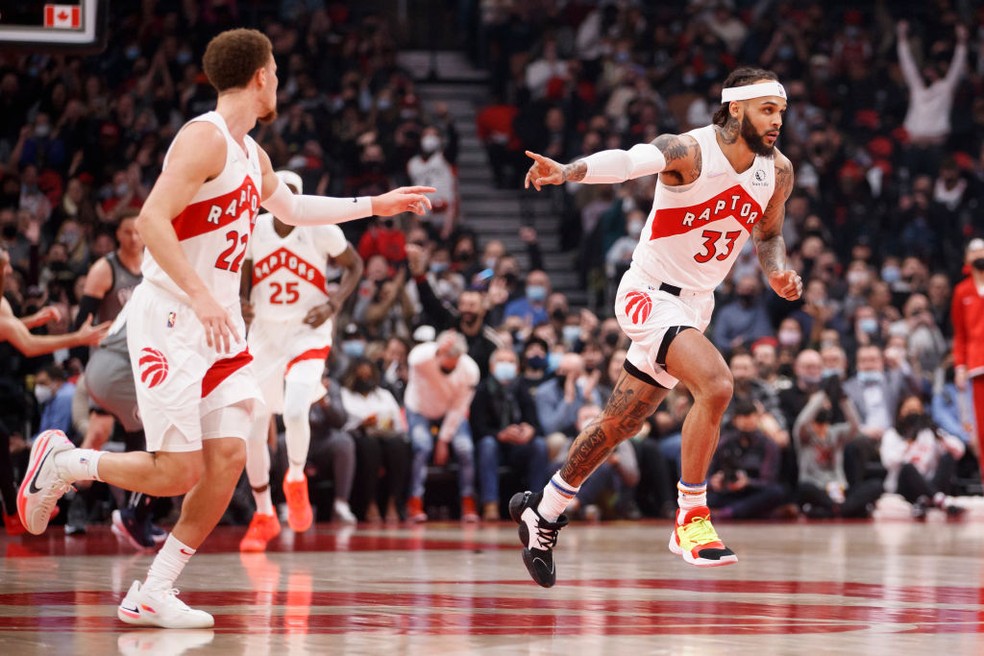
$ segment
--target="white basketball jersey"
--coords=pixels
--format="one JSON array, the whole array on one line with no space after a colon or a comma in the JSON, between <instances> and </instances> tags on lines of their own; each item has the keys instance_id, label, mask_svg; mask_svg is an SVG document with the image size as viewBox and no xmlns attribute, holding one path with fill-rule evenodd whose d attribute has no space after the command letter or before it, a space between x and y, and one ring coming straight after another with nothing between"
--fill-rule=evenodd
<instances>
[{"instance_id":1,"label":"white basketball jersey","mask_svg":"<svg viewBox=\"0 0 984 656\"><path fill-rule=\"evenodd\" d=\"M253 263L253 271L251 299L257 321L267 321L300 323L311 308L328 301L325 274L329 258L338 256L346 250L347 242L341 229L335 225L308 227L296 227L285 237L280 237L275 230L272 214L259 215L256 222L248 256Z\"/></svg>"},{"instance_id":2,"label":"white basketball jersey","mask_svg":"<svg viewBox=\"0 0 984 656\"><path fill-rule=\"evenodd\" d=\"M184 253L194 269L220 305L227 307L238 305L241 271L252 229L259 209L262 179L257 146L251 137L245 136L245 150L233 139L221 115L213 111L190 120L209 122L218 127L226 139L226 163L221 173L215 178L204 183L187 207L173 219L172 223ZM187 296L180 288L162 269L148 250L143 260L142 271L145 279L187 301ZM166 154L163 167L167 168L169 158Z\"/></svg>"},{"instance_id":3,"label":"white basketball jersey","mask_svg":"<svg viewBox=\"0 0 984 656\"><path fill-rule=\"evenodd\" d=\"M772 196L775 184L774 159L757 155L752 166L740 174L736 172L717 143L714 126L707 126L686 133L697 140L701 151L702 167L699 177L689 185L667 186L657 181L653 207L632 258L632 266L649 279L670 284L687 290L710 291L716 288L727 275Z\"/></svg>"}]
</instances>

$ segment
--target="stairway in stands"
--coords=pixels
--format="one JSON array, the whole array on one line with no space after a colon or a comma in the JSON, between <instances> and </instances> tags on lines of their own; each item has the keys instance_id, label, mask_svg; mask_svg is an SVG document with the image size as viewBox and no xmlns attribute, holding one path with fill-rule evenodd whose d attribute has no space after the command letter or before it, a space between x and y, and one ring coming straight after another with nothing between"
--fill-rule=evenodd
<instances>
[{"instance_id":1,"label":"stairway in stands","mask_svg":"<svg viewBox=\"0 0 984 656\"><path fill-rule=\"evenodd\" d=\"M519 227L530 224L537 230L546 269L556 290L566 293L571 307L584 307L585 294L578 284L578 275L573 266L573 254L559 251L560 216L551 211L551 204L546 195L530 190L502 190L495 187L485 151L476 133L475 118L478 110L488 102L488 88L485 72L474 68L463 54L452 51L405 51L400 53L400 64L412 72L417 82L417 91L426 107L437 101L445 101L454 120L460 139L458 163L462 213L462 224L472 227L479 234L480 246L488 239L501 239L508 251L517 255L525 269L528 265L525 245L518 237Z\"/></svg>"}]
</instances>

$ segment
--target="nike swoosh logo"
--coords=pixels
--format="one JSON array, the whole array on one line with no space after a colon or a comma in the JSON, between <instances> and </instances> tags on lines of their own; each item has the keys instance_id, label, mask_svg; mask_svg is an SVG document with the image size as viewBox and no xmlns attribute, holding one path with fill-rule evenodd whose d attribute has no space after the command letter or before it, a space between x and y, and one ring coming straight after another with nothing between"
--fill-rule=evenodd
<instances>
[{"instance_id":1,"label":"nike swoosh logo","mask_svg":"<svg viewBox=\"0 0 984 656\"><path fill-rule=\"evenodd\" d=\"M183 548L180 548L179 551L183 554L189 556L195 555L194 554L194 552L192 552L188 551Z\"/></svg>"},{"instance_id":2,"label":"nike swoosh logo","mask_svg":"<svg viewBox=\"0 0 984 656\"><path fill-rule=\"evenodd\" d=\"M121 602L120 607L124 610L132 613L139 614L139 609L135 604L131 607Z\"/></svg>"},{"instance_id":3,"label":"nike swoosh logo","mask_svg":"<svg viewBox=\"0 0 984 656\"><path fill-rule=\"evenodd\" d=\"M45 462L47 458L51 453L51 449L45 454L38 466L34 476L30 482L28 490L30 494L36 494L42 491L36 486L36 482Z\"/></svg>"},{"instance_id":4,"label":"nike swoosh logo","mask_svg":"<svg viewBox=\"0 0 984 656\"><path fill-rule=\"evenodd\" d=\"M355 197L353 197L352 201L353 203L357 203L358 201L359 200Z\"/></svg>"},{"instance_id":5,"label":"nike swoosh logo","mask_svg":"<svg viewBox=\"0 0 984 656\"><path fill-rule=\"evenodd\" d=\"M547 564L543 559L539 558L534 558L534 563L539 562L546 566ZM551 563L549 569L550 573L553 574L554 572L555 563Z\"/></svg>"}]
</instances>

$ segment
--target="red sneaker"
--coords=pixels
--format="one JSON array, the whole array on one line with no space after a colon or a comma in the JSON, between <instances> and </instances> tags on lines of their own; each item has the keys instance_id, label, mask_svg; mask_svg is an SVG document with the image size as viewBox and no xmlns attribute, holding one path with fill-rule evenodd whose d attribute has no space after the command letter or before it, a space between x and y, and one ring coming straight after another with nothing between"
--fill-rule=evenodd
<instances>
[{"instance_id":1,"label":"red sneaker","mask_svg":"<svg viewBox=\"0 0 984 656\"><path fill-rule=\"evenodd\" d=\"M407 520L414 523L426 522L428 518L424 511L421 497L410 497L407 502Z\"/></svg>"},{"instance_id":2,"label":"red sneaker","mask_svg":"<svg viewBox=\"0 0 984 656\"><path fill-rule=\"evenodd\" d=\"M309 498L307 479L305 475L301 480L293 481L284 478L283 489L288 507L288 523L291 529L297 533L307 531L313 523L313 513Z\"/></svg>"},{"instance_id":3,"label":"red sneaker","mask_svg":"<svg viewBox=\"0 0 984 656\"><path fill-rule=\"evenodd\" d=\"M465 496L461 498L461 521L468 523L474 523L479 521L479 517L474 497L470 496Z\"/></svg>"},{"instance_id":4,"label":"red sneaker","mask_svg":"<svg viewBox=\"0 0 984 656\"><path fill-rule=\"evenodd\" d=\"M245 535L240 543L240 551L245 552L261 552L265 551L268 542L279 535L281 531L281 526L279 521L274 514L268 514L254 513L250 524Z\"/></svg>"}]
</instances>

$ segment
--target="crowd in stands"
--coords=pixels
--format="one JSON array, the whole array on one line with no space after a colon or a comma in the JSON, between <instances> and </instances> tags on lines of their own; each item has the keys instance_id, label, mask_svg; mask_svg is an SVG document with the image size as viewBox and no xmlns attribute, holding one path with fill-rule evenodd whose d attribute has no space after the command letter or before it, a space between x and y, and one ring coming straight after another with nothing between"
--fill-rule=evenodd
<instances>
[{"instance_id":1,"label":"crowd in stands","mask_svg":"<svg viewBox=\"0 0 984 656\"><path fill-rule=\"evenodd\" d=\"M600 411L625 358L627 340L612 317L611 298L652 205L653 177L614 186L569 184L550 190L564 226L556 236L522 228L522 255L471 229L454 187L459 137L446 107L421 103L412 76L397 64L396 36L387 20L338 2L239 3L229 0L183 3L163 1L113 7L111 42L99 57L0 54L0 240L14 267L4 292L18 317L58 306L62 320L34 330L70 331L89 265L115 247L116 225L146 199L174 133L186 119L213 108L214 95L199 67L204 44L217 32L249 21L270 36L280 68L279 118L254 132L276 167L294 169L313 193L343 196L376 194L406 182L438 186L432 215L345 224L346 234L365 261L364 279L342 312L326 379L329 394L313 408L310 474L350 501L359 520L427 519L427 482L451 462L462 519L497 519L513 491L539 488L559 466L572 439ZM984 10L980 2L876 3L702 0L655 2L500 1L476 3L469 50L490 73L489 103L474 118L498 187L520 189L526 169L525 148L565 162L604 148L619 148L707 124L720 101L720 82L736 64L755 64L778 72L790 99L779 146L797 171L783 229L792 264L806 282L802 301L789 305L764 288L751 244L719 291L710 337L730 363L736 388L710 478L710 500L722 517L865 517L885 490L906 497L916 518L935 508L957 515L952 496L980 491L972 404L954 384L950 299L964 271L967 240L984 232L978 212L984 173ZM571 512L581 518L667 517L675 505L680 429L691 399L684 387L675 388L641 433L618 449L587 483ZM10 448L21 454L42 425L57 420L78 440L64 405L85 362L84 352L27 359L0 343L0 418L12 431ZM588 307L573 307L545 270L540 241L555 238L581 273Z\"/></svg>"}]
</instances>

